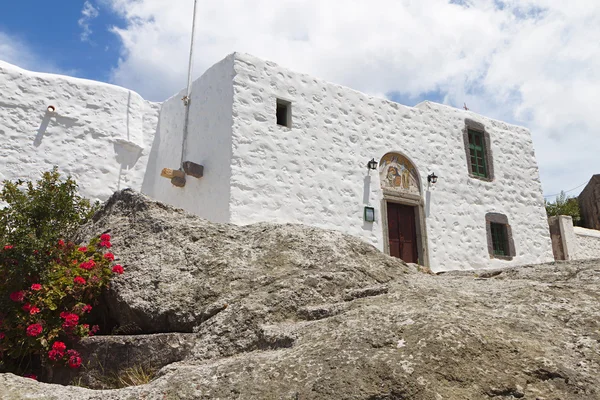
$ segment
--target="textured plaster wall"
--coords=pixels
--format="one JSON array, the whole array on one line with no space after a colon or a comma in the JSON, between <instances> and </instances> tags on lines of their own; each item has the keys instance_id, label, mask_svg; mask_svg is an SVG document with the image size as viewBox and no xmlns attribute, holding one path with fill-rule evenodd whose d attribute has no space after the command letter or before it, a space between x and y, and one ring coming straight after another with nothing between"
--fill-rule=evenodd
<instances>
[{"instance_id":1,"label":"textured plaster wall","mask_svg":"<svg viewBox=\"0 0 600 400\"><path fill-rule=\"evenodd\" d=\"M574 227L574 231L577 243L577 246L573 250L573 255L572 259L578 260L593 259L600 259L600 231L578 227Z\"/></svg>"},{"instance_id":2,"label":"textured plaster wall","mask_svg":"<svg viewBox=\"0 0 600 400\"><path fill-rule=\"evenodd\" d=\"M265 221L300 223L340 230L361 237L379 248L384 249L382 225L380 181L376 170L369 175L365 166L372 157L378 160L389 151L398 151L409 157L416 164L422 183L432 170L440 177L436 186L428 191L425 183L424 193L430 264L434 270L508 266L549 261L553 258L537 165L530 133L525 129L485 118L467 111L427 102L412 108L364 94L302 74L296 73L249 55L235 54L231 188L231 222L242 224ZM491 136L491 148L494 158L495 181L486 182L469 177L462 133L465 117L483 123ZM507 214L513 232L517 256L511 261L491 260L487 248L485 216L488 212ZM277 97L292 102L292 129L276 125L275 110ZM365 205L375 206L377 215L375 223L363 223L363 209Z\"/></svg>"},{"instance_id":3,"label":"textured plaster wall","mask_svg":"<svg viewBox=\"0 0 600 400\"><path fill-rule=\"evenodd\" d=\"M80 186L80 192L88 198L103 200L120 188L130 187L137 190L141 190L150 148L154 138L160 104L148 102L132 91L108 84L61 76L30 72L0 61L0 179L39 179L41 172L49 170L55 165L59 166L61 172L72 175ZM56 114L47 113L48 104L56 106Z\"/></svg>"},{"instance_id":4,"label":"textured plaster wall","mask_svg":"<svg viewBox=\"0 0 600 400\"><path fill-rule=\"evenodd\" d=\"M152 150L147 174L142 191L156 199L179 207L215 222L229 222L229 196L231 148L233 81L233 54L206 71L202 77L194 82L192 88L187 146L185 161L191 161L204 166L204 177L199 179L188 176L185 187L179 188L172 185L169 179L161 177L160 173L163 168L179 169L180 165L185 115L185 108L182 101L185 90L164 102L160 115L159 128Z\"/></svg>"}]
</instances>

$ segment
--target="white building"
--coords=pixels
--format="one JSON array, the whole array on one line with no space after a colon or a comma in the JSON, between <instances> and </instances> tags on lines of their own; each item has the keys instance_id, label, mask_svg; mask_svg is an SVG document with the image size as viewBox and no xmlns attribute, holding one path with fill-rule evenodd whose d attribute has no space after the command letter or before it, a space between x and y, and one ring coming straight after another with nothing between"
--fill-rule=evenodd
<instances>
[{"instance_id":1,"label":"white building","mask_svg":"<svg viewBox=\"0 0 600 400\"><path fill-rule=\"evenodd\" d=\"M361 238L388 253L441 270L509 266L553 261L541 186L531 136L527 129L482 117L472 112L428 102L410 108L285 69L249 55L234 53L209 69L193 84L189 107L188 136L183 147L185 107L182 101L183 91L160 105L146 102L133 93L113 86L31 73L0 66L0 96L5 96L6 78L19 80L29 98L34 85L36 99L23 100L24 92L11 97L10 112L46 114L46 104L57 104L57 116L63 108L72 122L68 128L53 115L37 148L33 129L10 146L23 156L18 163L4 166L6 179L54 164L79 179L86 194L103 198L119 187L130 186L166 203L173 204L212 221L246 224L264 221L299 223L343 231ZM186 148L183 159L204 166L202 178L187 176L184 188L175 186L160 174L164 168L178 169L182 160L182 147ZM100 146L84 163L55 155L69 153L74 145L82 150ZM49 98L48 86L60 81L59 89ZM427 181L431 172L439 177L435 185ZM378 163L374 171L366 167L372 158ZM0 136L6 122L0 116ZM0 97L0 110L8 103ZM40 152L51 155L39 161ZM5 151L6 139L0 149Z\"/></svg>"}]
</instances>

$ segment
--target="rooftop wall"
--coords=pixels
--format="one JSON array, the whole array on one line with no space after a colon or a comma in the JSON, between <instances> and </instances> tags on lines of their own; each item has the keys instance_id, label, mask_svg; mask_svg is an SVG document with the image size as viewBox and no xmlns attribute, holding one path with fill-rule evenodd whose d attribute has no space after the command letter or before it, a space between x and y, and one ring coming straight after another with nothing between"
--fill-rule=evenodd
<instances>
[{"instance_id":1,"label":"rooftop wall","mask_svg":"<svg viewBox=\"0 0 600 400\"><path fill-rule=\"evenodd\" d=\"M73 176L80 186L80 191L84 196L96 200L105 200L116 190L129 187L140 191L145 172L150 148L154 137L160 104L148 102L130 90L107 84L62 76L30 72L0 61L0 179L39 179L41 172L46 171L57 165L62 173ZM53 105L56 109L55 113L47 112L48 105Z\"/></svg>"}]
</instances>

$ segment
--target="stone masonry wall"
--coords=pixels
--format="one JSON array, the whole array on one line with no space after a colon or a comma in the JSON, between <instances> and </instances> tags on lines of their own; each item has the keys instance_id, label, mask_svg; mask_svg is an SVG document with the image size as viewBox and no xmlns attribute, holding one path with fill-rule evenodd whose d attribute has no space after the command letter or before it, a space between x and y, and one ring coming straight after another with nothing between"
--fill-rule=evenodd
<instances>
[{"instance_id":1,"label":"stone masonry wall","mask_svg":"<svg viewBox=\"0 0 600 400\"><path fill-rule=\"evenodd\" d=\"M600 230L600 174L593 176L588 184L580 194L578 197L579 205L580 203L581 214L586 228Z\"/></svg>"}]
</instances>

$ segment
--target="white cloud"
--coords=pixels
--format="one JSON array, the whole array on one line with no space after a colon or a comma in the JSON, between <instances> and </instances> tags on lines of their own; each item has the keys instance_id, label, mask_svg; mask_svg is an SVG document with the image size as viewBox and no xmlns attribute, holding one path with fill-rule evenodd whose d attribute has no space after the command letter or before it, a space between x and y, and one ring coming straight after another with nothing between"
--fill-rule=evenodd
<instances>
[{"instance_id":1,"label":"white cloud","mask_svg":"<svg viewBox=\"0 0 600 400\"><path fill-rule=\"evenodd\" d=\"M199 2L195 76L199 76L205 69L233 51L247 52L291 68L366 92L379 95L395 91L407 96L418 96L427 92L438 91L444 94L446 102L458 106L466 102L473 111L528 126L532 130L545 191L549 194L573 187L599 172L596 152L600 145L600 112L596 111L600 89L600 3L595 0L346 0L228 0L216 2ZM114 82L134 89L153 100L162 100L185 86L193 0L102 0L128 22L124 28L113 28L124 44L122 57L112 76Z\"/></svg>"},{"instance_id":2,"label":"white cloud","mask_svg":"<svg viewBox=\"0 0 600 400\"><path fill-rule=\"evenodd\" d=\"M90 41L89 37L93 32L90 26L90 22L97 17L98 17L99 13L98 9L94 7L92 3L86 0L84 4L83 8L81 12L81 17L78 21L78 24L82 30L80 37L82 41L86 42Z\"/></svg>"}]
</instances>

